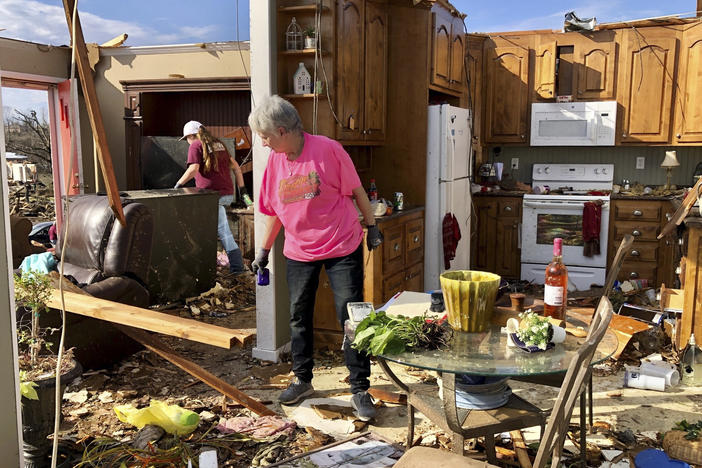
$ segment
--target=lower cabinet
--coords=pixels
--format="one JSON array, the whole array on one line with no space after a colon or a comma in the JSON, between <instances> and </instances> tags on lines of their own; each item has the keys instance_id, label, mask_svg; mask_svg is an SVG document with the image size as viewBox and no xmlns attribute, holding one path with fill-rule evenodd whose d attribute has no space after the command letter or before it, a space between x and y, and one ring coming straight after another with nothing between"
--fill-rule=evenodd
<instances>
[{"instance_id":1,"label":"lower cabinet","mask_svg":"<svg viewBox=\"0 0 702 468\"><path fill-rule=\"evenodd\" d=\"M471 269L495 273L505 278L518 279L520 275L520 258L521 254L520 245L521 213L522 197L491 196L477 196L473 198L473 211L471 223Z\"/></svg>"},{"instance_id":2,"label":"lower cabinet","mask_svg":"<svg viewBox=\"0 0 702 468\"><path fill-rule=\"evenodd\" d=\"M612 208L610 212L610 227L608 247L608 268L625 234L631 234L634 238L634 243L625 258L617 278L619 281L630 280L648 280L649 286L657 288L663 283L672 288L674 277L674 268L675 257L674 240L671 235L658 241L657 236L675 210L670 201L646 200L612 200Z\"/></svg>"},{"instance_id":3,"label":"lower cabinet","mask_svg":"<svg viewBox=\"0 0 702 468\"><path fill-rule=\"evenodd\" d=\"M424 208L416 207L375 219L384 239L380 247L369 252L365 246L365 234L363 243L364 247L364 301L380 306L386 302L396 293L402 291L423 291L424 253ZM313 322L315 331L315 348L329 347L338 349L342 341L342 329L337 319L332 290L326 273L322 271L316 297L315 309Z\"/></svg>"}]
</instances>

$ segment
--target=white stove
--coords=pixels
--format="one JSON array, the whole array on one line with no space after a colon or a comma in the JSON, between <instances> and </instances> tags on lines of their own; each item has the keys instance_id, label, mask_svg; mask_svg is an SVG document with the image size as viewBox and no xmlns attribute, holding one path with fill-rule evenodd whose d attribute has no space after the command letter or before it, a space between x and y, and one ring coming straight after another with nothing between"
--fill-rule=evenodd
<instances>
[{"instance_id":1,"label":"white stove","mask_svg":"<svg viewBox=\"0 0 702 468\"><path fill-rule=\"evenodd\" d=\"M589 289L593 284L604 285L606 274L607 244L610 195L594 195L587 194L594 191L610 192L612 188L614 168L613 164L534 164L532 172L533 187L540 188L542 193L525 195L523 203L521 239L521 279L543 285L545 268L553 256L553 238L558 237L563 238L563 260L569 270L569 290L580 290ZM601 213L599 247L599 255L585 256L585 243L583 239L583 214L586 202L599 202Z\"/></svg>"}]
</instances>

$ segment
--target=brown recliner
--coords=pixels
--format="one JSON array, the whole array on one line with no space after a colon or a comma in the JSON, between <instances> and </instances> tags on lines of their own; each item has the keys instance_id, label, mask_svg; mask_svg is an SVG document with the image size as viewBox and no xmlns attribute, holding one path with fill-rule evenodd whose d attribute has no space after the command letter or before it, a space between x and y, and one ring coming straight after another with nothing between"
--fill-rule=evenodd
<instances>
[{"instance_id":1,"label":"brown recliner","mask_svg":"<svg viewBox=\"0 0 702 468\"><path fill-rule=\"evenodd\" d=\"M84 291L95 297L140 307L147 307L149 303L149 292L146 286L149 267L154 228L152 214L148 208L138 203L123 204L126 226L122 226L114 215L105 196L93 195L82 195L71 198L69 210L68 235L64 263L63 275L73 277ZM109 322L69 313L67 317L66 348L75 347L75 356L84 368L94 368L106 366L140 349L139 345L112 326ZM64 233L60 232L56 255L60 259ZM56 320L56 314L51 314L50 320Z\"/></svg>"}]
</instances>

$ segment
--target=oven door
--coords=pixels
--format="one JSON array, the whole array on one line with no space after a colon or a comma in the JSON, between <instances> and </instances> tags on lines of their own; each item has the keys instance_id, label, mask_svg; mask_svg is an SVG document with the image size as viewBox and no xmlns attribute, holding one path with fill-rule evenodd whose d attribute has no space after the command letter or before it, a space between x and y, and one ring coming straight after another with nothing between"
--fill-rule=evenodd
<instances>
[{"instance_id":1,"label":"oven door","mask_svg":"<svg viewBox=\"0 0 702 468\"><path fill-rule=\"evenodd\" d=\"M560 236L563 240L563 262L567 265L602 268L606 267L609 212L609 201L603 201L600 234L600 254L590 257L583 256L584 243L582 229L584 202L592 200L557 200L546 197L542 199L524 199L523 206L521 263L529 263L548 264L553 257L553 239Z\"/></svg>"}]
</instances>

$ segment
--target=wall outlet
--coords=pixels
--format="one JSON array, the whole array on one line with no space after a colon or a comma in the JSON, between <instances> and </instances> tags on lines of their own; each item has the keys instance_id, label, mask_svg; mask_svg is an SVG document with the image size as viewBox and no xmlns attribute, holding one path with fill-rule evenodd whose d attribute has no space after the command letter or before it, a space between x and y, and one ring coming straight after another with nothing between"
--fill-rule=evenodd
<instances>
[{"instance_id":1,"label":"wall outlet","mask_svg":"<svg viewBox=\"0 0 702 468\"><path fill-rule=\"evenodd\" d=\"M636 169L640 169L641 170L645 169L645 157L636 157Z\"/></svg>"},{"instance_id":2,"label":"wall outlet","mask_svg":"<svg viewBox=\"0 0 702 468\"><path fill-rule=\"evenodd\" d=\"M511 169L514 170L518 170L519 168L519 158L511 158Z\"/></svg>"}]
</instances>

